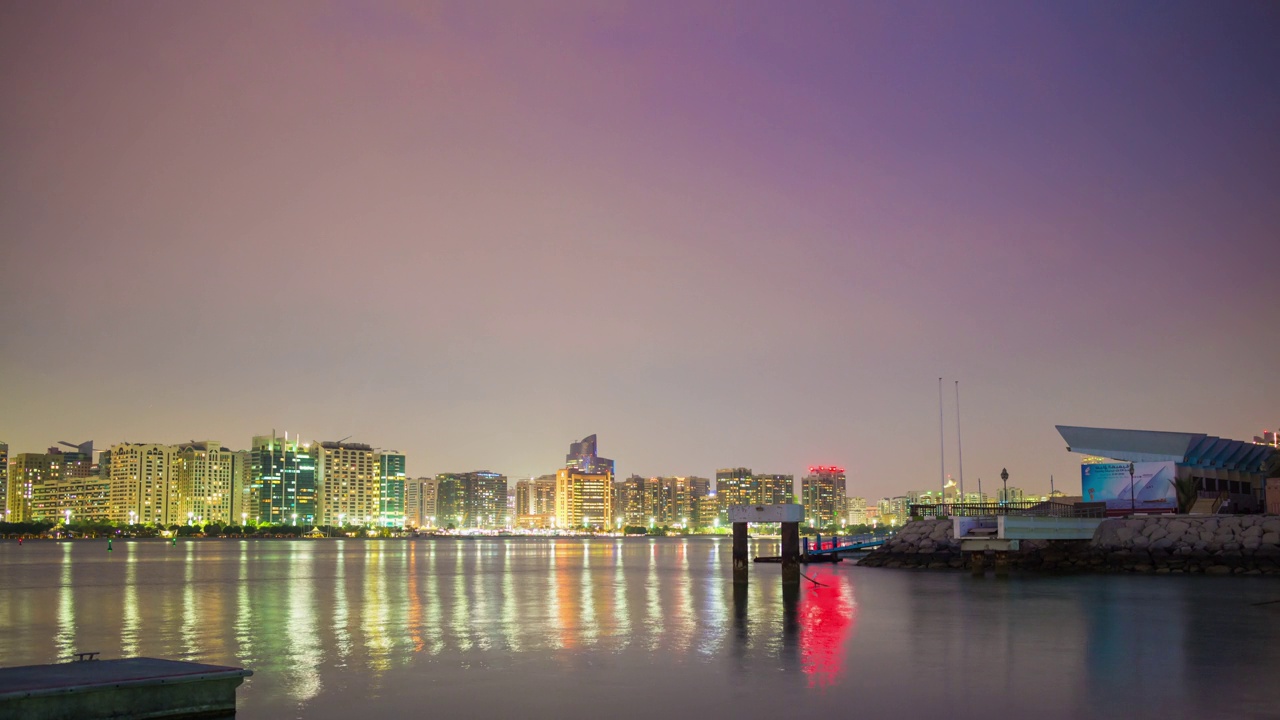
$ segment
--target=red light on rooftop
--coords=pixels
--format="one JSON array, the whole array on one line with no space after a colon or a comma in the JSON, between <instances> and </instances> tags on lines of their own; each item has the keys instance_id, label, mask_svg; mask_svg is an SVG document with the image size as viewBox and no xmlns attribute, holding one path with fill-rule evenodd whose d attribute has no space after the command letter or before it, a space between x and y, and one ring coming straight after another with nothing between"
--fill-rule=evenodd
<instances>
[{"instance_id":1,"label":"red light on rooftop","mask_svg":"<svg viewBox=\"0 0 1280 720\"><path fill-rule=\"evenodd\" d=\"M833 466L825 466L819 465L817 466L809 466L809 471L811 474L816 473L837 473L842 474L846 471L843 467Z\"/></svg>"}]
</instances>

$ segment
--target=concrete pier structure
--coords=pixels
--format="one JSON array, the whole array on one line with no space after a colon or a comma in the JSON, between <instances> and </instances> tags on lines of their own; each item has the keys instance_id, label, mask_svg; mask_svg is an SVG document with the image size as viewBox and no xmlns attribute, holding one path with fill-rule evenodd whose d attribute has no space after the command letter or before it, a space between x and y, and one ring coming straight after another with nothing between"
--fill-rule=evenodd
<instances>
[{"instance_id":1,"label":"concrete pier structure","mask_svg":"<svg viewBox=\"0 0 1280 720\"><path fill-rule=\"evenodd\" d=\"M0 668L0 717L30 720L173 720L193 718L218 718L234 715L236 708L236 690L252 672L246 669L152 658L108 659L53 664Z\"/></svg>"}]
</instances>

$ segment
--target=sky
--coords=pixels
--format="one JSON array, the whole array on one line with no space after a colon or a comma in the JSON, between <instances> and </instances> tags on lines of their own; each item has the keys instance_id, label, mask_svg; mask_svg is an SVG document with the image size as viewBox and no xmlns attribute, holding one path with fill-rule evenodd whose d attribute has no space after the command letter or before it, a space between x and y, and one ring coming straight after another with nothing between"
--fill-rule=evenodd
<instances>
[{"instance_id":1,"label":"sky","mask_svg":"<svg viewBox=\"0 0 1280 720\"><path fill-rule=\"evenodd\" d=\"M938 377L943 378L946 470L990 492L1002 467L1025 490L1079 489L1079 457L1067 452L1054 424L1200 432L1246 440L1280 425L1280 274L1280 10L1274 3L778 2L121 2L0 2L0 437L15 452L38 452L57 441L162 442L213 439L238 450L272 429L313 439L358 441L406 453L410 475L488 469L519 478L555 471L572 441L595 432L621 475L709 475L731 465L800 476L814 463L845 466L850 494L875 498L940 484Z\"/></svg>"}]
</instances>

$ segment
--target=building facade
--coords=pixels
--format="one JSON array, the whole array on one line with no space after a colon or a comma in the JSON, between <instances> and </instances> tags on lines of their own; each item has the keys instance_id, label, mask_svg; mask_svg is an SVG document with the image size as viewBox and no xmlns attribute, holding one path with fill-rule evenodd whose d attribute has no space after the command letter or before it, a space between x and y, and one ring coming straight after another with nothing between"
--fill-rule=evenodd
<instances>
[{"instance_id":1,"label":"building facade","mask_svg":"<svg viewBox=\"0 0 1280 720\"><path fill-rule=\"evenodd\" d=\"M584 473L572 468L563 468L557 472L555 493L556 517L556 527L563 529L608 529L616 523L612 502L613 498L612 476L608 474Z\"/></svg>"},{"instance_id":2,"label":"building facade","mask_svg":"<svg viewBox=\"0 0 1280 720\"><path fill-rule=\"evenodd\" d=\"M172 482L174 447L160 444L120 443L111 447L110 480L110 521L118 523L169 525L178 523L177 488Z\"/></svg>"},{"instance_id":3,"label":"building facade","mask_svg":"<svg viewBox=\"0 0 1280 720\"><path fill-rule=\"evenodd\" d=\"M349 525L373 525L377 520L381 504L379 465L376 453L371 446L362 443L330 442L320 442L316 451L317 524L334 526Z\"/></svg>"},{"instance_id":4,"label":"building facade","mask_svg":"<svg viewBox=\"0 0 1280 720\"><path fill-rule=\"evenodd\" d=\"M607 458L599 457L597 453L597 436L593 434L578 442L571 443L569 452L566 456L566 467L587 474L607 474L614 477L615 471L615 464L613 460Z\"/></svg>"},{"instance_id":5,"label":"building facade","mask_svg":"<svg viewBox=\"0 0 1280 720\"><path fill-rule=\"evenodd\" d=\"M200 525L214 523L223 525L239 523L241 519L234 514L245 481L246 471L244 456L224 447L216 439L178 444L173 453L172 482L176 486L178 498L177 522Z\"/></svg>"},{"instance_id":6,"label":"building facade","mask_svg":"<svg viewBox=\"0 0 1280 720\"><path fill-rule=\"evenodd\" d=\"M46 453L18 453L8 459L8 477L6 499L6 521L11 522L29 522L37 520L34 501L41 487L61 479L61 467L56 458Z\"/></svg>"},{"instance_id":7,"label":"building facade","mask_svg":"<svg viewBox=\"0 0 1280 720\"><path fill-rule=\"evenodd\" d=\"M844 510L845 484L846 480L844 468L833 466L811 466L808 474L802 480L802 492L806 523L814 527L829 527L838 524Z\"/></svg>"},{"instance_id":8,"label":"building facade","mask_svg":"<svg viewBox=\"0 0 1280 720\"><path fill-rule=\"evenodd\" d=\"M404 454L394 451L383 451L379 455L380 507L378 524L383 527L404 527L406 523L406 459Z\"/></svg>"},{"instance_id":9,"label":"building facade","mask_svg":"<svg viewBox=\"0 0 1280 720\"><path fill-rule=\"evenodd\" d=\"M245 491L241 493L243 508L234 514L239 521L264 524L298 524L309 526L317 524L317 447L307 443L302 443L299 438L279 437L273 434L253 437L251 448L248 452L249 476Z\"/></svg>"}]
</instances>

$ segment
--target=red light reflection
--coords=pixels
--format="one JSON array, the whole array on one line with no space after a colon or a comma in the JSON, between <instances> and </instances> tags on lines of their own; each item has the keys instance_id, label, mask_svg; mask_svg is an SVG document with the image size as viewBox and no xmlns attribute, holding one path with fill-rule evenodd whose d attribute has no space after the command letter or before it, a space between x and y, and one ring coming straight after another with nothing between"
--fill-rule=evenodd
<instances>
[{"instance_id":1,"label":"red light reflection","mask_svg":"<svg viewBox=\"0 0 1280 720\"><path fill-rule=\"evenodd\" d=\"M827 586L811 586L806 589L799 612L801 662L804 672L809 675L809 687L827 687L833 685L843 670L844 644L853 632L856 622L856 613L850 590L839 577L830 576L826 578L814 578L822 582L827 582Z\"/></svg>"}]
</instances>

